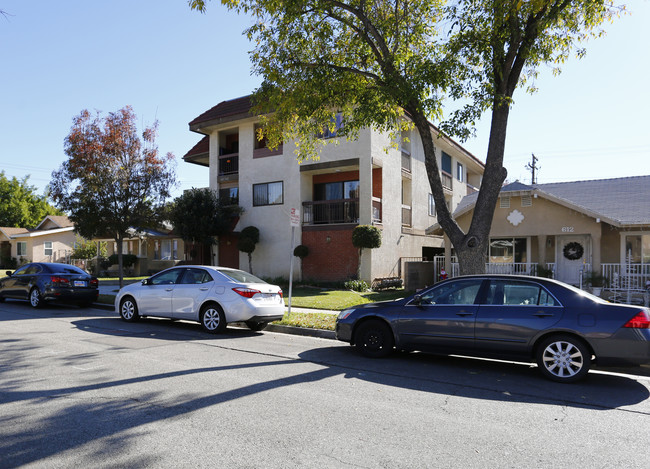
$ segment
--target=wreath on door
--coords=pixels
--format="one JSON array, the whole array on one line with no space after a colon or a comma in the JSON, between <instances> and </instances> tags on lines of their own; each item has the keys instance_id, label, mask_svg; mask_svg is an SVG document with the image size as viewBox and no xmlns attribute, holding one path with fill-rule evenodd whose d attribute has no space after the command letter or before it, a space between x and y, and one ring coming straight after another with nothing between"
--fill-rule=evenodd
<instances>
[{"instance_id":1,"label":"wreath on door","mask_svg":"<svg viewBox=\"0 0 650 469\"><path fill-rule=\"evenodd\" d=\"M582 245L578 242L570 242L565 245L563 249L563 253L564 257L570 260L576 260L582 258L584 253L584 249Z\"/></svg>"}]
</instances>

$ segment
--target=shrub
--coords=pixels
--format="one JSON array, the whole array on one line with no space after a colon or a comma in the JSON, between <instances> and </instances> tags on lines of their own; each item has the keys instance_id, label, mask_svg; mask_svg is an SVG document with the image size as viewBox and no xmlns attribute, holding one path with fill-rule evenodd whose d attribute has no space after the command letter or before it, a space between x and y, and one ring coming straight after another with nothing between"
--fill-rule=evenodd
<instances>
[{"instance_id":1,"label":"shrub","mask_svg":"<svg viewBox=\"0 0 650 469\"><path fill-rule=\"evenodd\" d=\"M132 267L137 261L137 256L133 254L123 254L122 257L123 267L126 268ZM118 264L118 254L113 254L107 258L110 265Z\"/></svg>"},{"instance_id":2,"label":"shrub","mask_svg":"<svg viewBox=\"0 0 650 469\"><path fill-rule=\"evenodd\" d=\"M293 252L293 255L300 258L301 259L305 258L309 253L309 250L307 246L301 244L301 245L296 246Z\"/></svg>"},{"instance_id":3,"label":"shrub","mask_svg":"<svg viewBox=\"0 0 650 469\"><path fill-rule=\"evenodd\" d=\"M344 286L346 289L358 292L364 292L369 291L370 287L368 283L362 280L349 280L344 283Z\"/></svg>"}]
</instances>

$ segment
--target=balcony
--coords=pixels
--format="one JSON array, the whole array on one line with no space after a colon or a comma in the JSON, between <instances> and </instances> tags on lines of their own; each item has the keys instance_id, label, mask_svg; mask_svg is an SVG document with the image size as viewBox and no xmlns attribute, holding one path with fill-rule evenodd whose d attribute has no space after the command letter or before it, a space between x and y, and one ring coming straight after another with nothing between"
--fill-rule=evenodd
<instances>
[{"instance_id":1,"label":"balcony","mask_svg":"<svg viewBox=\"0 0 650 469\"><path fill-rule=\"evenodd\" d=\"M219 156L219 163L218 174L219 176L235 174L238 173L238 153L230 153L232 154L223 155Z\"/></svg>"},{"instance_id":2,"label":"balcony","mask_svg":"<svg viewBox=\"0 0 650 469\"><path fill-rule=\"evenodd\" d=\"M307 225L330 224L355 223L359 223L359 199L342 199L341 200L321 201L311 201L303 202L303 224Z\"/></svg>"},{"instance_id":3,"label":"balcony","mask_svg":"<svg viewBox=\"0 0 650 469\"><path fill-rule=\"evenodd\" d=\"M453 177L452 175L445 172L446 171L441 171L441 178L443 189L450 191L454 190L453 189Z\"/></svg>"}]
</instances>

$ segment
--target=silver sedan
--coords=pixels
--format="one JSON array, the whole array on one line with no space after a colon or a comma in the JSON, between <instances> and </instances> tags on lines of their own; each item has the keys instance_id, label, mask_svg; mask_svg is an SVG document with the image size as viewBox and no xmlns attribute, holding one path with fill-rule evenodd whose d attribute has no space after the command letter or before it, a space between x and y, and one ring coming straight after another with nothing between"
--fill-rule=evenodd
<instances>
[{"instance_id":1,"label":"silver sedan","mask_svg":"<svg viewBox=\"0 0 650 469\"><path fill-rule=\"evenodd\" d=\"M204 266L177 266L160 272L140 282L126 286L120 290L115 300L116 311L123 320L130 322L135 321L144 316L162 317L199 322L206 331L214 333L222 332L228 323L243 322L252 330L261 330L270 322L281 319L284 313L284 305L282 291L278 286L269 284L249 273L240 270L222 267Z\"/></svg>"}]
</instances>

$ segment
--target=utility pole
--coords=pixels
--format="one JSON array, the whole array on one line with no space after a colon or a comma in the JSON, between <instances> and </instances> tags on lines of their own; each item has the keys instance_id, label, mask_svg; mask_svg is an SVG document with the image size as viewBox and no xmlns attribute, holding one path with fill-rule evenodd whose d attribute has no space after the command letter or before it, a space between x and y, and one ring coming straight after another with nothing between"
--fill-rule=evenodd
<instances>
[{"instance_id":1,"label":"utility pole","mask_svg":"<svg viewBox=\"0 0 650 469\"><path fill-rule=\"evenodd\" d=\"M531 162L526 165L525 168L531 171L532 175L532 184L537 184L536 171L540 171L541 167L537 166L537 164L538 158L532 152L532 158Z\"/></svg>"}]
</instances>

